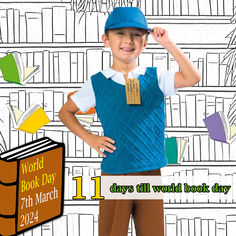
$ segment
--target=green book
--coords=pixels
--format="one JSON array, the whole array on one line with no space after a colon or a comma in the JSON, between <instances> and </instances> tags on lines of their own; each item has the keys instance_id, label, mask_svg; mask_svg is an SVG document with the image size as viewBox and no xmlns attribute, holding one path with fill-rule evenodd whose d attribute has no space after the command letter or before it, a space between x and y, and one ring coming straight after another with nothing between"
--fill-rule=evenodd
<instances>
[{"instance_id":1,"label":"green book","mask_svg":"<svg viewBox=\"0 0 236 236\"><path fill-rule=\"evenodd\" d=\"M181 162L182 162L183 157L185 152L187 149L187 141L185 138L179 137L171 137L165 139L165 152L168 163L169 164L177 164Z\"/></svg>"},{"instance_id":2,"label":"green book","mask_svg":"<svg viewBox=\"0 0 236 236\"><path fill-rule=\"evenodd\" d=\"M177 141L176 137L169 137L171 138L166 138L165 141L165 152L168 164L177 164L178 162L178 154L177 145Z\"/></svg>"},{"instance_id":3,"label":"green book","mask_svg":"<svg viewBox=\"0 0 236 236\"><path fill-rule=\"evenodd\" d=\"M39 73L39 66L29 67L24 67L20 53L16 52L14 52L9 54L4 57L0 58L0 69L2 72L4 80L11 83L17 83L15 84L25 85L38 71Z\"/></svg>"}]
</instances>

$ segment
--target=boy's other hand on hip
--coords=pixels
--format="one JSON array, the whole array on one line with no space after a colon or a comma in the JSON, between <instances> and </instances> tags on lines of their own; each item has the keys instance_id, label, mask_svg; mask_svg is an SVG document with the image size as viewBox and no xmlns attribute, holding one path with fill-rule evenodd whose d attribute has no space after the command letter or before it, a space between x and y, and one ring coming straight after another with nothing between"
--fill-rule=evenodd
<instances>
[{"instance_id":1,"label":"boy's other hand on hip","mask_svg":"<svg viewBox=\"0 0 236 236\"><path fill-rule=\"evenodd\" d=\"M153 37L155 41L165 48L171 41L171 40L168 35L167 30L164 29L159 27L154 27L152 32L150 31L148 31Z\"/></svg>"},{"instance_id":2,"label":"boy's other hand on hip","mask_svg":"<svg viewBox=\"0 0 236 236\"><path fill-rule=\"evenodd\" d=\"M106 157L106 155L100 150L102 149L110 153L114 153L112 152L117 149L116 148L113 144L116 142L114 140L110 138L105 136L101 136L90 133L86 139L87 140L84 140L87 144L93 148L104 157Z\"/></svg>"}]
</instances>

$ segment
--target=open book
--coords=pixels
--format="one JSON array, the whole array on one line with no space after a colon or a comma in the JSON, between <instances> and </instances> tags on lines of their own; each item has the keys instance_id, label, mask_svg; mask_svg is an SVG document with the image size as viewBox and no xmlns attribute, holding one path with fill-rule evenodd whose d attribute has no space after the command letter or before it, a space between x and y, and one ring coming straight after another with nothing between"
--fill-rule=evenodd
<instances>
[{"instance_id":1,"label":"open book","mask_svg":"<svg viewBox=\"0 0 236 236\"><path fill-rule=\"evenodd\" d=\"M236 136L236 126L234 125L230 125L229 121L227 117L224 113L225 112L217 112L209 116L204 119L203 120L207 128L211 139L222 142L227 143L231 143L235 140Z\"/></svg>"},{"instance_id":2,"label":"open book","mask_svg":"<svg viewBox=\"0 0 236 236\"><path fill-rule=\"evenodd\" d=\"M50 122L45 112L41 106L36 104L33 104L24 112L21 111L15 107L11 105L8 106L12 119L13 123L13 127L16 129L30 133L34 133L39 129L46 124Z\"/></svg>"},{"instance_id":3,"label":"open book","mask_svg":"<svg viewBox=\"0 0 236 236\"><path fill-rule=\"evenodd\" d=\"M165 138L165 152L168 163L169 164L177 164L181 162L182 162L185 151L188 143L186 139L182 137L172 137L168 138Z\"/></svg>"},{"instance_id":4,"label":"open book","mask_svg":"<svg viewBox=\"0 0 236 236\"><path fill-rule=\"evenodd\" d=\"M75 116L80 123L81 124L85 126L86 126L90 127L93 122L96 111L94 107L91 107L88 111L84 112L84 113L80 110L76 112ZM69 100L70 98L73 94L77 92L78 91L74 91L74 92L69 93Z\"/></svg>"},{"instance_id":5,"label":"open book","mask_svg":"<svg viewBox=\"0 0 236 236\"><path fill-rule=\"evenodd\" d=\"M0 69L2 72L4 80L8 82L13 83L24 85L38 72L39 72L39 66L29 67L24 67L20 53L16 52L14 52L9 54L4 57L0 58Z\"/></svg>"}]
</instances>

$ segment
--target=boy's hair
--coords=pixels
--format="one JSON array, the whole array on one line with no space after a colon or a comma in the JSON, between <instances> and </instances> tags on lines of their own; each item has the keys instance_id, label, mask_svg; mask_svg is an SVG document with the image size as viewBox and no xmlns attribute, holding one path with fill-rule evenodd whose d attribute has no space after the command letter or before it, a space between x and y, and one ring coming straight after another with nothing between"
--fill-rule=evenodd
<instances>
[{"instance_id":1,"label":"boy's hair","mask_svg":"<svg viewBox=\"0 0 236 236\"><path fill-rule=\"evenodd\" d=\"M146 35L146 39L148 39L148 35L151 34L145 29L139 28L135 28L144 34ZM109 31L112 31L114 29L106 29L105 34L107 37L108 38Z\"/></svg>"}]
</instances>

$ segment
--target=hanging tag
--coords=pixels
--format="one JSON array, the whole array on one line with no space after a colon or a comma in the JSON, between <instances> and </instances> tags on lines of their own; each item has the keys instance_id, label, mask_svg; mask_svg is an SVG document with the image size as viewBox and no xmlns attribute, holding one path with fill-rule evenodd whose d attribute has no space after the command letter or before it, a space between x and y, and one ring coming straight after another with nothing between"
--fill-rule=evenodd
<instances>
[{"instance_id":1,"label":"hanging tag","mask_svg":"<svg viewBox=\"0 0 236 236\"><path fill-rule=\"evenodd\" d=\"M140 89L139 80L136 78L127 78L125 81L126 96L127 104L135 104L139 105L141 104Z\"/></svg>"}]
</instances>

